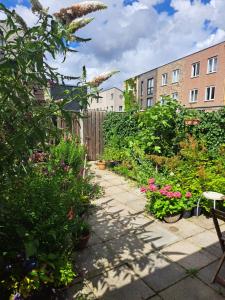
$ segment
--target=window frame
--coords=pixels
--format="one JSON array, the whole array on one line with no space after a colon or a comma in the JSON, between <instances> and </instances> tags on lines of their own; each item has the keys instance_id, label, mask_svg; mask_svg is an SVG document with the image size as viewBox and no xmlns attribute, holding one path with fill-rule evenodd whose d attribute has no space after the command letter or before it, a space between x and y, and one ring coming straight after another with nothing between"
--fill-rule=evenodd
<instances>
[{"instance_id":1,"label":"window frame","mask_svg":"<svg viewBox=\"0 0 225 300\"><path fill-rule=\"evenodd\" d=\"M166 86L168 83L168 73L163 73L162 75L162 79L161 77L162 81L161 82L162 86ZM167 80L164 80L165 79Z\"/></svg>"},{"instance_id":2,"label":"window frame","mask_svg":"<svg viewBox=\"0 0 225 300\"><path fill-rule=\"evenodd\" d=\"M154 91L154 77L150 78L147 80L147 95L153 95ZM153 84L148 84L151 83Z\"/></svg>"},{"instance_id":3,"label":"window frame","mask_svg":"<svg viewBox=\"0 0 225 300\"><path fill-rule=\"evenodd\" d=\"M180 78L179 79L180 75L180 69L176 69L172 71L172 83L178 83ZM176 73L176 77L175 75Z\"/></svg>"},{"instance_id":4,"label":"window frame","mask_svg":"<svg viewBox=\"0 0 225 300\"><path fill-rule=\"evenodd\" d=\"M213 84L212 86L207 86L205 89L205 100L203 100L207 102L210 101L214 101L215 100L215 96L216 88ZM210 89L209 92L210 99L207 99L208 93L208 89ZM214 98L211 98L212 94L212 92L213 88L214 90L213 94Z\"/></svg>"},{"instance_id":5,"label":"window frame","mask_svg":"<svg viewBox=\"0 0 225 300\"><path fill-rule=\"evenodd\" d=\"M192 89L191 89L189 93L189 103L194 103L198 102L198 89L196 88ZM192 93L193 91L195 96L196 96L194 101L192 101ZM197 90L197 95L196 93Z\"/></svg>"},{"instance_id":6,"label":"window frame","mask_svg":"<svg viewBox=\"0 0 225 300\"><path fill-rule=\"evenodd\" d=\"M152 107L154 105L153 101L153 97L149 97L147 98L146 107L148 108ZM148 104L151 103L151 105Z\"/></svg>"},{"instance_id":7,"label":"window frame","mask_svg":"<svg viewBox=\"0 0 225 300\"><path fill-rule=\"evenodd\" d=\"M171 96L172 98L173 99L177 101L179 100L178 95L178 92L173 92ZM172 96L175 94L177 95L177 97Z\"/></svg>"},{"instance_id":8,"label":"window frame","mask_svg":"<svg viewBox=\"0 0 225 300\"><path fill-rule=\"evenodd\" d=\"M200 61L197 62L193 63L192 62L191 77L191 78L195 78L200 76ZM195 66L198 65L198 68L195 69L195 73L194 70L194 66ZM198 75L196 71L196 70L198 70Z\"/></svg>"},{"instance_id":9,"label":"window frame","mask_svg":"<svg viewBox=\"0 0 225 300\"><path fill-rule=\"evenodd\" d=\"M144 92L143 85L144 87L144 81L141 81L141 96L143 96Z\"/></svg>"},{"instance_id":10,"label":"window frame","mask_svg":"<svg viewBox=\"0 0 225 300\"><path fill-rule=\"evenodd\" d=\"M214 56L209 58L208 57L207 68L207 74L217 73L215 72L217 72L218 64L218 56ZM210 65L210 61L212 61L212 70L210 71L209 69ZM216 60L216 64L215 62Z\"/></svg>"}]
</instances>

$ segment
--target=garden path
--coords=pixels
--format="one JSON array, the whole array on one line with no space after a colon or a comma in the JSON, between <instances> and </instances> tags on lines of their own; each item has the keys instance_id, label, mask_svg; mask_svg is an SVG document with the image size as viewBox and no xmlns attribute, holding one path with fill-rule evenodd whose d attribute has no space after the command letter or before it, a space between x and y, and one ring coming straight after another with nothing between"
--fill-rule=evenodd
<instances>
[{"instance_id":1,"label":"garden path","mask_svg":"<svg viewBox=\"0 0 225 300\"><path fill-rule=\"evenodd\" d=\"M68 292L68 299L86 299L138 300L149 299L156 300L160 299L171 300L199 300L203 299L218 300L225 298L225 289L217 284L211 284L210 282L221 252L212 220L202 216L183 219L174 224L166 224L146 215L144 211L146 200L136 187L122 177L107 170L101 171L92 164L92 171L95 175L95 179L105 190L104 196L94 201L95 206L89 220L92 226L92 234L87 248L80 252L76 253L77 268L83 280L74 285ZM225 266L222 272L225 278ZM221 224L223 228L225 232L225 224ZM86 295L80 298L78 295Z\"/></svg>"}]
</instances>

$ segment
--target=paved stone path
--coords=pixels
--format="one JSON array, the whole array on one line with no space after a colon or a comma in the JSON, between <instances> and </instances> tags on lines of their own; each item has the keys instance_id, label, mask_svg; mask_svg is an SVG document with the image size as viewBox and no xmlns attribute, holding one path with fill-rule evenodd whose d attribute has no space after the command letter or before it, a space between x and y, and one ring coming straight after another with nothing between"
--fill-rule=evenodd
<instances>
[{"instance_id":1,"label":"paved stone path","mask_svg":"<svg viewBox=\"0 0 225 300\"><path fill-rule=\"evenodd\" d=\"M174 224L163 223L145 215L144 209L146 200L140 191L121 177L107 170L101 171L93 166L92 169L95 173L97 182L104 188L105 192L103 197L95 201L95 206L89 220L92 226L92 234L87 248L76 254L77 267L84 280L69 290L69 299L79 299L78 295L85 295L84 299L142 300L147 299L156 300L160 299L171 300L199 300L203 299L218 300L225 298L225 289L217 284L211 284L210 282L221 252L212 220L202 216L183 219ZM223 229L225 230L225 224L221 224ZM225 267L223 271L225 277Z\"/></svg>"}]
</instances>

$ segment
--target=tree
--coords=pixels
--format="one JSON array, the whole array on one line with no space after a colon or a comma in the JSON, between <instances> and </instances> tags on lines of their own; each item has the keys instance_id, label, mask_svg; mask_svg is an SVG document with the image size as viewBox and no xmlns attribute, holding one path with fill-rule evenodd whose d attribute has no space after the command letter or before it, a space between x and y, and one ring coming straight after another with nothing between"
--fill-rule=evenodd
<instances>
[{"instance_id":1,"label":"tree","mask_svg":"<svg viewBox=\"0 0 225 300\"><path fill-rule=\"evenodd\" d=\"M40 144L44 147L51 137L55 136L57 131L52 121L52 116L65 113L62 108L66 103L54 103L53 101L42 103L37 102L35 95L35 89L44 88L48 87L49 82L58 83L67 79L79 79L82 86L88 88L89 92L87 96L79 99L81 107L87 106L88 98L96 96L96 87L92 88L86 81L86 72L83 72L83 76L72 77L70 78L59 73L49 65L47 57L57 58L57 54L62 54L65 59L68 52L77 52L70 48L70 41L85 42L91 39L84 39L77 36L77 31L91 22L94 18L84 18L88 13L106 8L105 4L95 1L74 4L72 7L62 9L53 16L49 14L47 10L42 7L38 0L31 0L32 10L38 19L38 23L29 29L24 20L14 11L10 11L2 4L0 4L0 10L7 18L0 23L0 29L2 36L0 63L0 149L0 178L5 176L11 172L17 172L18 168L23 170L32 150L38 148Z\"/></svg>"}]
</instances>

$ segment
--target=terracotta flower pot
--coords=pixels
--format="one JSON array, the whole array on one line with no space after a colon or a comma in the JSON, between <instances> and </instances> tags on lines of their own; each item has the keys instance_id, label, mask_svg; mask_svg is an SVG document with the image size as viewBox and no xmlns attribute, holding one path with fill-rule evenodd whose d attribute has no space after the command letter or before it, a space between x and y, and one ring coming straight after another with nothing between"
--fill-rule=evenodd
<instances>
[{"instance_id":1,"label":"terracotta flower pot","mask_svg":"<svg viewBox=\"0 0 225 300\"><path fill-rule=\"evenodd\" d=\"M173 214L175 215L171 215L164 217L164 221L167 223L174 223L178 221L180 219L181 215L182 214L175 214L177 215Z\"/></svg>"},{"instance_id":2,"label":"terracotta flower pot","mask_svg":"<svg viewBox=\"0 0 225 300\"><path fill-rule=\"evenodd\" d=\"M106 166L106 165L105 161L99 161L97 165L98 165L99 170L105 170Z\"/></svg>"},{"instance_id":3,"label":"terracotta flower pot","mask_svg":"<svg viewBox=\"0 0 225 300\"><path fill-rule=\"evenodd\" d=\"M90 238L90 233L89 233L85 235L80 237L79 241L78 242L75 246L75 250L84 250L82 249L86 248L87 245Z\"/></svg>"}]
</instances>

